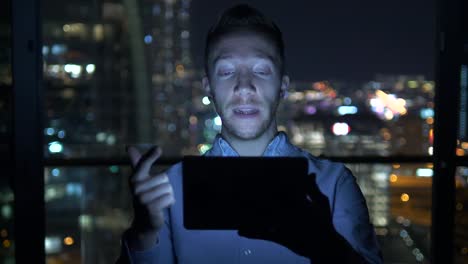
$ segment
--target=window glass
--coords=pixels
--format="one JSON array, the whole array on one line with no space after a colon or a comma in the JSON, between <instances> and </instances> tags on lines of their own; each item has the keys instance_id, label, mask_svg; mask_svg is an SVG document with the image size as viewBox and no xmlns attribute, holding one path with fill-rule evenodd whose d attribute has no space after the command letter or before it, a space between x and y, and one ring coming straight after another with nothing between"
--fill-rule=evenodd
<instances>
[{"instance_id":1,"label":"window glass","mask_svg":"<svg viewBox=\"0 0 468 264\"><path fill-rule=\"evenodd\" d=\"M47 263L114 263L120 252L120 242L122 233L129 225L132 219L131 198L129 193L128 180L130 173L130 167L109 164L100 166L54 166L46 167L44 171L45 179L46 225L45 250Z\"/></svg>"},{"instance_id":2,"label":"window glass","mask_svg":"<svg viewBox=\"0 0 468 264\"><path fill-rule=\"evenodd\" d=\"M429 263L430 249L431 211L432 164L418 164L396 163L394 164L349 164L348 167L353 171L359 185L366 199L371 219L381 246L384 259L384 263Z\"/></svg>"},{"instance_id":3,"label":"window glass","mask_svg":"<svg viewBox=\"0 0 468 264\"><path fill-rule=\"evenodd\" d=\"M221 120L213 109L213 103L202 91L204 36L219 12L237 1L215 1L207 5L201 1L178 0L168 1L95 0L69 1L44 0L42 21L45 101L44 154L50 160L84 158L103 162L95 166L50 166L45 169L46 184L45 193L47 214L46 251L49 261L79 260L84 263L110 263L118 254L121 233L130 222L130 205L126 181L130 171L128 167L109 164L109 157L125 157L125 145L140 143L156 144L163 147L165 157L202 154L211 147L211 142L221 128ZM257 0L250 2L276 21L283 32L286 45L287 71L292 81L286 98L280 105L278 112L279 130L286 131L293 143L318 156L432 156L434 77L434 3L420 0L410 2L399 0L384 3L367 0L358 5L341 1L277 1ZM432 164L349 164L367 200L372 222L375 226L387 263L428 263L431 204ZM97 252L96 245L105 245Z\"/></svg>"},{"instance_id":4,"label":"window glass","mask_svg":"<svg viewBox=\"0 0 468 264\"><path fill-rule=\"evenodd\" d=\"M221 121L213 109L213 104L202 91L204 36L217 13L235 1L218 1L207 6L197 1L81 1L65 2L46 0L43 4L43 43L46 119L44 132L46 157L103 157L124 155L125 144L134 143L152 143L164 147L164 155L174 157L189 154L199 154L205 151L221 128ZM340 3L276 2L256 0L251 3L275 20L283 31L286 47L287 70L292 80L287 98L281 103L278 115L279 130L287 131L294 143L317 155L333 156L366 155L390 156L395 155L430 155L432 151L433 98L434 94L433 57L434 17L434 3L425 1L393 1L383 4L367 1L360 6ZM302 31L306 22L308 31Z\"/></svg>"},{"instance_id":5,"label":"window glass","mask_svg":"<svg viewBox=\"0 0 468 264\"><path fill-rule=\"evenodd\" d=\"M46 247L47 261L64 261L70 258L79 263L112 263L119 255L121 233L129 226L132 217L131 200L128 191L128 177L130 173L129 166L109 165L94 167L69 166L65 167L55 166L45 168L45 193L47 225L46 232ZM432 164L347 164L348 168L352 170L366 199L371 221L374 226L384 257L385 263L428 263L431 220L431 184ZM167 165L159 168L166 169Z\"/></svg>"}]
</instances>

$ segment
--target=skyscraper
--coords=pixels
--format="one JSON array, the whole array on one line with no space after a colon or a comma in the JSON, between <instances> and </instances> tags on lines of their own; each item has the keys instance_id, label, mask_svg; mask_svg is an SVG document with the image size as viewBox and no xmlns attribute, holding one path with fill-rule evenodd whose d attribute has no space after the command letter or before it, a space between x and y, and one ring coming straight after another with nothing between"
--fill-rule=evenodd
<instances>
[{"instance_id":1,"label":"skyscraper","mask_svg":"<svg viewBox=\"0 0 468 264\"><path fill-rule=\"evenodd\" d=\"M138 40L145 45L144 55L141 62L147 65L149 80L149 89L144 90L140 87L135 86L136 109L141 114L136 126L139 130L138 135L138 141L148 141L163 147L166 155L171 156L179 156L183 147L187 145L189 134L188 128L190 112L190 99L192 95L191 82L194 72L190 50L189 12L190 0L160 0L152 1L142 0L140 4L141 15L142 41ZM139 50L133 47L132 56L140 57ZM149 122L143 118L152 118ZM135 34L131 28L130 35Z\"/></svg>"}]
</instances>

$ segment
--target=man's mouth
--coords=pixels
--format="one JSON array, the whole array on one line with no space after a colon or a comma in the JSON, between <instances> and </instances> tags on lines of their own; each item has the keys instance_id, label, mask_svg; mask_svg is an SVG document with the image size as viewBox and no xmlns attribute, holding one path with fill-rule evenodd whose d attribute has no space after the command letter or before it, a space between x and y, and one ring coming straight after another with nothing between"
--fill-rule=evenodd
<instances>
[{"instance_id":1,"label":"man's mouth","mask_svg":"<svg viewBox=\"0 0 468 264\"><path fill-rule=\"evenodd\" d=\"M259 110L258 108L249 106L242 106L240 107L235 107L233 110L235 116L240 117L254 117L258 115L260 111Z\"/></svg>"}]
</instances>

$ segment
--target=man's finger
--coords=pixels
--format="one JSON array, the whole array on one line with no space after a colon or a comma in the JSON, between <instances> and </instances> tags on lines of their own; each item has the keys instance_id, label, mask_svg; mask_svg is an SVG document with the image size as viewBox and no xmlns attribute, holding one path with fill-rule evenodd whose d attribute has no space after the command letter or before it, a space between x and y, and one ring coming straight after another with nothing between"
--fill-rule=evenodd
<instances>
[{"instance_id":1,"label":"man's finger","mask_svg":"<svg viewBox=\"0 0 468 264\"><path fill-rule=\"evenodd\" d=\"M138 160L134 174L132 178L133 181L140 181L149 177L149 175L150 169L153 163L161 156L162 152L161 148L157 147L155 147L148 152L146 153Z\"/></svg>"},{"instance_id":2,"label":"man's finger","mask_svg":"<svg viewBox=\"0 0 468 264\"><path fill-rule=\"evenodd\" d=\"M169 182L168 175L165 173L163 173L156 176L148 178L135 184L135 194L138 194L146 191L161 184Z\"/></svg>"},{"instance_id":3,"label":"man's finger","mask_svg":"<svg viewBox=\"0 0 468 264\"><path fill-rule=\"evenodd\" d=\"M150 212L156 212L162 210L169 207L175 203L175 199L171 192L153 200L149 205Z\"/></svg>"},{"instance_id":4,"label":"man's finger","mask_svg":"<svg viewBox=\"0 0 468 264\"><path fill-rule=\"evenodd\" d=\"M131 164L133 168L137 168L136 167L142 155L140 153L136 148L132 146L128 146L127 151L130 158Z\"/></svg>"},{"instance_id":5,"label":"man's finger","mask_svg":"<svg viewBox=\"0 0 468 264\"><path fill-rule=\"evenodd\" d=\"M173 192L172 187L169 183L165 183L157 186L151 189L146 192L139 194L139 199L141 203L146 204L150 202L167 194L172 194Z\"/></svg>"}]
</instances>

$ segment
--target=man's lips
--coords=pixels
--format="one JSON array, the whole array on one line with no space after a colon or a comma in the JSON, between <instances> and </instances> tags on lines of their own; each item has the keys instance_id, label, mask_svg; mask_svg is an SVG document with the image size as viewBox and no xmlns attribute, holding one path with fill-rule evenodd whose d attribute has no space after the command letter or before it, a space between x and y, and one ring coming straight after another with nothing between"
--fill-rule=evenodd
<instances>
[{"instance_id":1,"label":"man's lips","mask_svg":"<svg viewBox=\"0 0 468 264\"><path fill-rule=\"evenodd\" d=\"M256 114L260 111L259 110L257 107L253 106L238 106L233 108L234 113L239 114L245 114L247 115Z\"/></svg>"},{"instance_id":2,"label":"man's lips","mask_svg":"<svg viewBox=\"0 0 468 264\"><path fill-rule=\"evenodd\" d=\"M233 108L233 113L234 111L235 116L240 117L254 117L258 115L260 111L259 108L258 108L254 106L238 106Z\"/></svg>"}]
</instances>

